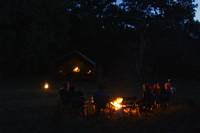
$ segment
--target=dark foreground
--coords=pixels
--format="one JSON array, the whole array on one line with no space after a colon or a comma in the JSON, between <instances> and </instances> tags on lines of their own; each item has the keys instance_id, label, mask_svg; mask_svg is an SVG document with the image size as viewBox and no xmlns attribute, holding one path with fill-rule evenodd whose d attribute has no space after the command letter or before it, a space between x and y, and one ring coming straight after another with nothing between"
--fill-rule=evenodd
<instances>
[{"instance_id":1,"label":"dark foreground","mask_svg":"<svg viewBox=\"0 0 200 133\"><path fill-rule=\"evenodd\" d=\"M72 132L79 132L96 133L111 132L122 133L126 132L135 133L179 133L189 133L187 132L195 133L200 132L200 105L199 107L200 100L199 96L200 92L198 89L200 85L194 81L180 81L177 85L178 90L178 94L176 102L171 105L168 109L159 110L142 117L138 118L125 117L111 120L101 117L92 118L88 119L85 118L68 116L66 112L62 111L60 108L60 102L55 90L45 94L40 88L37 81L36 82L21 80L13 82L9 82L7 81L1 82L0 105L0 133L37 133Z\"/></svg>"}]
</instances>

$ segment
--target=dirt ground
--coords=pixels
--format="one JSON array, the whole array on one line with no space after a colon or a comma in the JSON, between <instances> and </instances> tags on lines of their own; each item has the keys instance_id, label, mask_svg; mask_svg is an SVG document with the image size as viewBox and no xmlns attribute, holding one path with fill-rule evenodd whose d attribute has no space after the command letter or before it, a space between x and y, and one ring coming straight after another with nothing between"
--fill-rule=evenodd
<instances>
[{"instance_id":1,"label":"dirt ground","mask_svg":"<svg viewBox=\"0 0 200 133\"><path fill-rule=\"evenodd\" d=\"M59 98L55 90L48 92L44 92L40 87L41 80L30 80L20 80L0 81L0 133L54 133L58 132L79 133L85 132L88 133L93 132L100 133L109 132L138 133L186 133L190 132L192 133L196 133L200 132L200 105L199 107L200 99L199 95L200 93L200 85L198 81L188 80L180 80L176 82L177 94L177 98L175 102L167 109L154 112L142 117L138 118L119 118L115 120L110 120L103 118L92 118L88 119L79 117L75 117L69 116L64 112L60 110L60 103ZM128 87L123 89L123 91L130 93L130 91Z\"/></svg>"}]
</instances>

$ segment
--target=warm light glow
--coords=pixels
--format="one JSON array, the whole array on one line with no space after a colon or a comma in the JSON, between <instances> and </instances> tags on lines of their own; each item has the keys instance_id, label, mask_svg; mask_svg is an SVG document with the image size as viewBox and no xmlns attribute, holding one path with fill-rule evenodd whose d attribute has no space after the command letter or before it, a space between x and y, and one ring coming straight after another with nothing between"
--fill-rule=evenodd
<instances>
[{"instance_id":1,"label":"warm light glow","mask_svg":"<svg viewBox=\"0 0 200 133\"><path fill-rule=\"evenodd\" d=\"M92 71L90 70L88 70L87 74L91 74Z\"/></svg>"},{"instance_id":2,"label":"warm light glow","mask_svg":"<svg viewBox=\"0 0 200 133\"><path fill-rule=\"evenodd\" d=\"M44 89L47 90L49 89L49 84L46 82L44 85Z\"/></svg>"},{"instance_id":3,"label":"warm light glow","mask_svg":"<svg viewBox=\"0 0 200 133\"><path fill-rule=\"evenodd\" d=\"M115 100L111 102L110 101L111 105L113 105L115 110L119 110L123 107L122 102L123 102L123 98L119 97L115 99Z\"/></svg>"},{"instance_id":4,"label":"warm light glow","mask_svg":"<svg viewBox=\"0 0 200 133\"><path fill-rule=\"evenodd\" d=\"M80 72L80 69L77 65L75 68L74 66L73 72L77 73Z\"/></svg>"}]
</instances>

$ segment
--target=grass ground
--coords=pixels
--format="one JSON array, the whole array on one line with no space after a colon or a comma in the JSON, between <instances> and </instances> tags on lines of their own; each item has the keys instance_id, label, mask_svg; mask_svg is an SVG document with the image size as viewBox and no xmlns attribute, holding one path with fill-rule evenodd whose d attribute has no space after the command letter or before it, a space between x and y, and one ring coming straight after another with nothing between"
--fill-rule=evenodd
<instances>
[{"instance_id":1,"label":"grass ground","mask_svg":"<svg viewBox=\"0 0 200 133\"><path fill-rule=\"evenodd\" d=\"M134 133L179 133L200 133L200 105L199 107L200 100L199 93L200 95L200 86L197 81L181 80L176 82L177 89L177 93L178 93L176 102L168 108L169 109L157 111L140 118L120 118L116 120L110 120L102 118L94 118L88 119L77 117L68 116L66 113L60 110L60 105L59 98L54 90L50 92L46 93L40 89L40 79L36 80L24 80L2 81L0 83L0 133L46 133L69 132L67 133L75 132L79 133L85 132L90 133L94 132L99 133L109 132ZM127 87L122 90L125 92L132 92Z\"/></svg>"}]
</instances>

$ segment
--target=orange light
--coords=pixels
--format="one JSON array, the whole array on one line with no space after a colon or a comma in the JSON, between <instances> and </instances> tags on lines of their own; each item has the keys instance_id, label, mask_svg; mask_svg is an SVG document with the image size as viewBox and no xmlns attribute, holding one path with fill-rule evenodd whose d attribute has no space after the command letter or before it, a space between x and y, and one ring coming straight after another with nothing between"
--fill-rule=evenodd
<instances>
[{"instance_id":1,"label":"orange light","mask_svg":"<svg viewBox=\"0 0 200 133\"><path fill-rule=\"evenodd\" d=\"M73 68L73 72L77 73L80 72L80 68L77 66Z\"/></svg>"},{"instance_id":2,"label":"orange light","mask_svg":"<svg viewBox=\"0 0 200 133\"><path fill-rule=\"evenodd\" d=\"M49 84L46 82L44 85L44 90L48 90L49 88Z\"/></svg>"},{"instance_id":3,"label":"orange light","mask_svg":"<svg viewBox=\"0 0 200 133\"><path fill-rule=\"evenodd\" d=\"M113 105L113 106L116 111L121 109L123 107L122 102L123 102L123 98L121 97L119 97L109 103L112 105Z\"/></svg>"}]
</instances>

